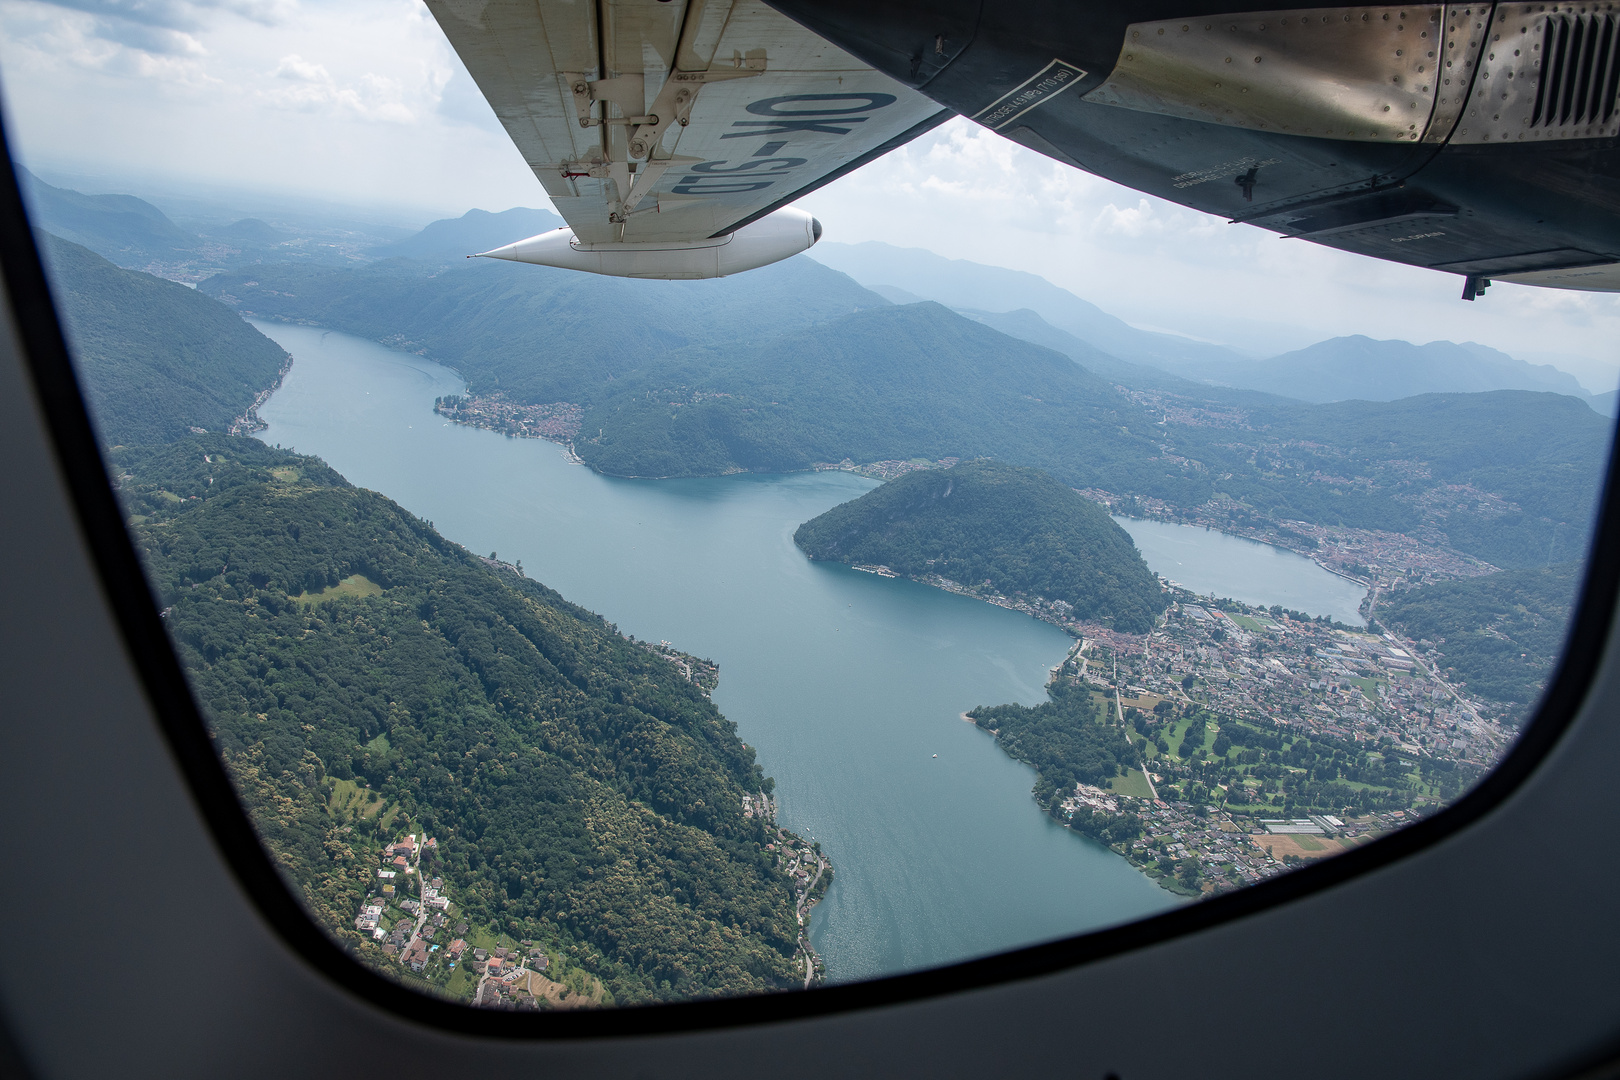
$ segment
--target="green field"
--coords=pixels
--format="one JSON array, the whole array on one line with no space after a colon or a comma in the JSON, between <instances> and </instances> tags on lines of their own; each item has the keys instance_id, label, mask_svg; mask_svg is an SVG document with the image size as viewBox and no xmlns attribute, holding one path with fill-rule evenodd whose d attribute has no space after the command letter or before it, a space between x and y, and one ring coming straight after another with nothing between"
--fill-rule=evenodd
<instances>
[{"instance_id":1,"label":"green field","mask_svg":"<svg viewBox=\"0 0 1620 1080\"><path fill-rule=\"evenodd\" d=\"M451 972L444 988L449 995L457 999L465 999L470 998L478 979L467 969L464 962L458 962L456 966Z\"/></svg>"},{"instance_id":2,"label":"green field","mask_svg":"<svg viewBox=\"0 0 1620 1080\"><path fill-rule=\"evenodd\" d=\"M1374 679L1361 677L1349 677L1346 681L1358 686L1369 701L1376 704L1378 700L1378 681Z\"/></svg>"},{"instance_id":3,"label":"green field","mask_svg":"<svg viewBox=\"0 0 1620 1080\"><path fill-rule=\"evenodd\" d=\"M1253 632L1263 632L1267 629L1266 625L1251 617L1243 614L1227 612L1228 617L1235 623L1244 629Z\"/></svg>"},{"instance_id":4,"label":"green field","mask_svg":"<svg viewBox=\"0 0 1620 1080\"><path fill-rule=\"evenodd\" d=\"M383 588L362 575L356 574L343 579L338 585L332 586L317 593L305 592L293 598L296 602L303 604L312 604L327 600L351 597L371 597L381 595Z\"/></svg>"},{"instance_id":5,"label":"green field","mask_svg":"<svg viewBox=\"0 0 1620 1080\"><path fill-rule=\"evenodd\" d=\"M327 600L352 597L357 598L379 596L383 590L381 586L362 575L356 574L343 579L338 585L329 587L317 593L304 592L293 598L296 602L303 604L312 604Z\"/></svg>"},{"instance_id":6,"label":"green field","mask_svg":"<svg viewBox=\"0 0 1620 1080\"><path fill-rule=\"evenodd\" d=\"M335 779L333 789L328 798L329 811L340 818L346 815L361 819L373 817L382 807L385 801L382 796L368 789L361 788L357 782L351 779Z\"/></svg>"},{"instance_id":7,"label":"green field","mask_svg":"<svg viewBox=\"0 0 1620 1080\"><path fill-rule=\"evenodd\" d=\"M1139 798L1152 798L1152 792L1142 771L1137 769L1132 769L1126 776L1113 778L1109 785L1110 789L1122 795Z\"/></svg>"}]
</instances>

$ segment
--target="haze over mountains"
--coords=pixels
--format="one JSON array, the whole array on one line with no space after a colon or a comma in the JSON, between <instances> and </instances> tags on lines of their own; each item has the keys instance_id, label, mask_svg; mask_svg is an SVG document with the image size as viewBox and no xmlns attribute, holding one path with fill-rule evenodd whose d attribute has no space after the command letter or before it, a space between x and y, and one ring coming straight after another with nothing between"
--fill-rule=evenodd
<instances>
[{"instance_id":1,"label":"haze over mountains","mask_svg":"<svg viewBox=\"0 0 1620 1080\"><path fill-rule=\"evenodd\" d=\"M1192 365L1243 360L1243 355L1227 348L1173 335L1140 330L1035 274L946 258L922 249L905 249L878 242L850 245L825 241L815 247L811 257L869 287L887 286L958 309L993 312L1031 310L1055 327L1119 359L1158 367L1181 374Z\"/></svg>"},{"instance_id":2,"label":"haze over mountains","mask_svg":"<svg viewBox=\"0 0 1620 1080\"><path fill-rule=\"evenodd\" d=\"M1019 340L933 302L897 305L810 259L795 259L720 282L667 282L593 277L542 267L463 259L447 264L393 259L349 268L270 263L216 276L198 287L248 315L332 327L426 355L458 369L473 394L518 406L571 403L580 417L574 450L592 467L612 475L660 477L803 469L825 462L987 456L1045 470L1065 484L1123 499L1151 498L1233 528L1295 520L1401 532L1428 526L1461 550L1499 565L1540 565L1548 552L1586 532L1609 425L1582 402L1567 395L1502 391L1316 405L1257 392L1200 386L1148 368L1150 381L1105 378L1050 348ZM1493 494L1490 499L1446 495L1457 484Z\"/></svg>"},{"instance_id":3,"label":"haze over mountains","mask_svg":"<svg viewBox=\"0 0 1620 1080\"><path fill-rule=\"evenodd\" d=\"M1377 341L1361 335L1336 338L1264 360L1255 360L1228 348L1162 333L1138 329L1033 274L942 257L926 250L900 248L874 241L855 245L823 242L810 255L898 303L916 299L936 300L1011 336L1055 349L1108 378L1168 385L1140 367L1151 367L1194 383L1257 390L1314 402L1349 400L1390 401L1419 394L1518 389L1561 393L1587 400L1597 411L1612 414L1613 395L1591 396L1574 377L1550 365L1526 363L1485 345L1439 341L1420 346L1403 341Z\"/></svg>"},{"instance_id":4,"label":"haze over mountains","mask_svg":"<svg viewBox=\"0 0 1620 1080\"><path fill-rule=\"evenodd\" d=\"M418 234L397 242L371 249L370 254L378 258L400 257L433 260L456 260L558 228L565 222L551 211L525 208L514 208L498 213L492 213L478 209L469 210L463 217L432 222Z\"/></svg>"},{"instance_id":5,"label":"haze over mountains","mask_svg":"<svg viewBox=\"0 0 1620 1080\"><path fill-rule=\"evenodd\" d=\"M1573 394L1481 389L1540 370L1475 346L1335 341L1264 363L1229 355L1209 368L1314 371L1319 387L1290 375L1292 392L1329 400L1344 367L1393 348L1412 361L1385 365L1414 390L1432 390L1467 377L1467 392L1322 404L1192 381L1081 338L1032 309L961 314L935 302L897 304L814 260L801 257L733 278L702 282L639 281L467 258L509 222L520 233L549 223L540 211L474 214L435 223L402 247L428 256L313 255L294 238L253 261L238 247L239 266L201 280L198 290L245 314L332 327L431 357L460 370L474 395L498 395L514 406L569 402L581 420L575 452L609 474L654 477L800 469L826 462L985 456L1046 470L1063 483L1127 505L1144 498L1224 528L1253 529L1287 544L1287 520L1400 532L1426 527L1461 551L1501 566L1538 566L1587 531L1610 426ZM992 279L972 295L979 305L1032 299L1078 328L1158 363L1185 340L1137 330L1037 277L889 249L887 272L918 255L924 268ZM80 234L116 246L107 219L130 206L96 197L89 203L59 198L54 214L76 216ZM263 235L261 224L240 220L238 232ZM907 284L931 287L923 274Z\"/></svg>"},{"instance_id":6,"label":"haze over mountains","mask_svg":"<svg viewBox=\"0 0 1620 1080\"><path fill-rule=\"evenodd\" d=\"M228 268L270 261L343 265L372 260L371 250L414 235L414 231L309 213L297 214L293 220L272 222L252 214L240 214L216 205L179 201L199 216L179 222L149 201L128 194L88 194L47 183L24 168L17 169L20 185L35 226L85 247L121 267L145 271L176 281L193 283Z\"/></svg>"},{"instance_id":7,"label":"haze over mountains","mask_svg":"<svg viewBox=\"0 0 1620 1080\"><path fill-rule=\"evenodd\" d=\"M1363 337L1338 338L1260 361L1229 348L1176 335L1139 329L1034 274L946 258L927 251L871 242L852 245L823 241L810 258L843 273L893 304L933 300L1012 337L1058 351L1102 377L1133 386L1177 389L1165 374L1196 384L1265 391L1307 401L1392 400L1429 392L1476 392L1501 389L1543 390L1577 396L1605 415L1615 410L1615 394L1589 395L1573 377L1547 364L1530 364L1476 343L1376 341ZM38 225L121 265L192 283L224 270L270 262L298 262L350 267L376 260L402 258L443 265L456 264L469 255L561 226L562 220L548 210L516 208L497 213L474 209L459 217L432 222L418 233L385 244L347 229L315 237L250 216L192 231L178 225L153 204L129 195L89 195L48 184L23 169L20 175Z\"/></svg>"}]
</instances>

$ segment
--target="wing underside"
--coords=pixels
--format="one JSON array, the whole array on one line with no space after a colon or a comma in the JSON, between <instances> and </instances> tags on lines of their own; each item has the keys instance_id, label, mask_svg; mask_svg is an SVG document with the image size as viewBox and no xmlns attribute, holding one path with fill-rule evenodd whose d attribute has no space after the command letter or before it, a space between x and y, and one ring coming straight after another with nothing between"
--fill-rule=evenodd
<instances>
[{"instance_id":1,"label":"wing underside","mask_svg":"<svg viewBox=\"0 0 1620 1080\"><path fill-rule=\"evenodd\" d=\"M429 7L512 139L579 240L587 244L695 241L729 232L935 125L951 113L754 0L426 0Z\"/></svg>"}]
</instances>

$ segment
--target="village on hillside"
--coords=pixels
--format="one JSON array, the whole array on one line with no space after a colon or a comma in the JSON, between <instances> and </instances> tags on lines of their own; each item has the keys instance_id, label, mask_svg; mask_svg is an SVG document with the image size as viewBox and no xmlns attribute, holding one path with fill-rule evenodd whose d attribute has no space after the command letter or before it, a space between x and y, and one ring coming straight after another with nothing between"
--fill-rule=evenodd
<instances>
[{"instance_id":1,"label":"village on hillside","mask_svg":"<svg viewBox=\"0 0 1620 1080\"><path fill-rule=\"evenodd\" d=\"M362 904L353 926L379 946L383 959L442 991L478 1007L517 1009L572 1008L602 1004L606 994L598 981L578 970L559 980L552 958L535 940L512 941L471 928L466 921L458 920L444 878L431 875L438 844L436 839L411 833L380 850L375 883Z\"/></svg>"}]
</instances>

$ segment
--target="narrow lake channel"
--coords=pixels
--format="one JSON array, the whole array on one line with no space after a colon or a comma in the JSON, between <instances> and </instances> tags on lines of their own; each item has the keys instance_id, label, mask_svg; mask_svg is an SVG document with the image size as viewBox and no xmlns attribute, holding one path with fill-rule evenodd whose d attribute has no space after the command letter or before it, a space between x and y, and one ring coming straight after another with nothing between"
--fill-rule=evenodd
<instances>
[{"instance_id":1,"label":"narrow lake channel","mask_svg":"<svg viewBox=\"0 0 1620 1080\"><path fill-rule=\"evenodd\" d=\"M1071 644L1065 633L1017 613L906 582L808 562L791 542L798 524L871 488L874 482L842 472L662 481L613 480L567 461L560 446L450 425L431 412L435 397L462 391L461 378L440 365L344 334L271 323L254 323L296 358L284 385L262 409L264 441L320 456L356 484L382 492L468 548L522 563L527 573L641 638L662 640L720 663L721 681L714 698L776 780L783 825L821 841L837 868L833 888L813 916L812 939L834 980L846 981L939 964L1130 920L1178 902L1119 857L1051 822L1030 799L1033 771L1010 760L960 713L981 704L1041 702L1046 674Z\"/></svg>"}]
</instances>

